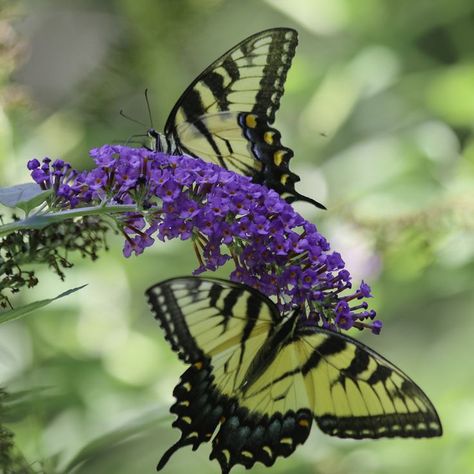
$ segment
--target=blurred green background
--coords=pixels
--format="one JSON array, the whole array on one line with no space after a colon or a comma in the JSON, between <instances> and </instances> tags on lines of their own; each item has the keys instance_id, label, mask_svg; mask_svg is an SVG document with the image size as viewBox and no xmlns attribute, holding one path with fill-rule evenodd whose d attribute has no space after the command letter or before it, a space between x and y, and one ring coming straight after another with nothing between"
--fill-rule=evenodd
<instances>
[{"instance_id":1,"label":"blurred green background","mask_svg":"<svg viewBox=\"0 0 474 474\"><path fill-rule=\"evenodd\" d=\"M306 444L288 459L282 459L270 470L258 464L252 472L345 474L349 473L474 473L474 289L474 6L471 0L384 0L294 0L290 1L170 0L48 1L0 2L0 187L29 181L26 161L47 156L66 159L79 169L93 166L87 150L106 143L122 141L146 128L119 117L119 109L148 124L143 91L149 87L155 128L161 129L177 97L200 71L227 49L253 33L276 25L297 28L301 38L275 125L282 131L283 143L295 150L293 169L303 177L297 190L326 204L327 213L300 202L295 207L318 227L345 260L356 282L365 279L374 287L372 304L385 324L381 336L361 335L364 341L400 366L428 393L438 410L446 431L441 439L358 441L332 439L314 428ZM158 243L138 258L123 259L121 238L109 236L110 251L95 262L76 260L64 283L46 269L39 269L40 286L21 294L16 304L49 297L88 282L88 287L23 320L0 327L0 384L10 391L42 388L17 405L16 414L8 425L27 460L37 471L87 473L152 473L162 452L179 437L171 425L172 389L184 367L169 348L145 304L144 289L161 279L190 273L197 265L189 242ZM208 461L209 447L203 446L195 453L185 448L172 458L165 472L219 473L218 463ZM86 444L75 469L64 467Z\"/></svg>"}]
</instances>

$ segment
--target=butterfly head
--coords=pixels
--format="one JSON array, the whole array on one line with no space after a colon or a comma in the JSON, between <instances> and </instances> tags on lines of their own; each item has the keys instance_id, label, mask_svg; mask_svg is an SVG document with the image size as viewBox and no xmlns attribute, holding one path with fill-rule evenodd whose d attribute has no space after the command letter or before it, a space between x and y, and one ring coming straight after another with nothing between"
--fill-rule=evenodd
<instances>
[{"instance_id":1,"label":"butterfly head","mask_svg":"<svg viewBox=\"0 0 474 474\"><path fill-rule=\"evenodd\" d=\"M146 133L148 140L147 148L153 151L158 152L162 152L170 154L179 154L179 150L176 145L174 139L165 134L159 133L155 128L149 128Z\"/></svg>"},{"instance_id":2,"label":"butterfly head","mask_svg":"<svg viewBox=\"0 0 474 474\"><path fill-rule=\"evenodd\" d=\"M153 128L149 128L146 134L149 140L148 148L154 151L158 152L162 152L166 150L167 149L166 145L166 141L165 137Z\"/></svg>"}]
</instances>

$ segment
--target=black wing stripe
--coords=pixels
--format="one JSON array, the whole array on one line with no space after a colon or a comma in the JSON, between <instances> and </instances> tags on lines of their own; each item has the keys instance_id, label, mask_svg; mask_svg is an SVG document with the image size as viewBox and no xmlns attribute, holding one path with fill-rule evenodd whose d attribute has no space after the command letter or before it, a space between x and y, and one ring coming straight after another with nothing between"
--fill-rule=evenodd
<instances>
[{"instance_id":1,"label":"black wing stripe","mask_svg":"<svg viewBox=\"0 0 474 474\"><path fill-rule=\"evenodd\" d=\"M224 84L224 77L220 74L216 72L212 71L203 78L202 82L207 86L214 96L219 108L219 110L223 111L228 110L229 104L228 97L226 92L227 88Z\"/></svg>"},{"instance_id":2,"label":"black wing stripe","mask_svg":"<svg viewBox=\"0 0 474 474\"><path fill-rule=\"evenodd\" d=\"M357 346L354 357L350 364L344 371L343 376L348 376L353 378L357 378L357 376L365 371L368 367L370 362L370 358L368 353Z\"/></svg>"},{"instance_id":3,"label":"black wing stripe","mask_svg":"<svg viewBox=\"0 0 474 474\"><path fill-rule=\"evenodd\" d=\"M200 117L205 113L206 109L203 103L201 95L197 90L193 89L188 93L186 102L181 105L181 107L185 115L188 122L194 123Z\"/></svg>"},{"instance_id":4,"label":"black wing stripe","mask_svg":"<svg viewBox=\"0 0 474 474\"><path fill-rule=\"evenodd\" d=\"M223 63L223 67L224 69L228 74L231 80L231 83L233 83L239 79L240 75L239 68L236 63L231 57L228 57L224 59Z\"/></svg>"},{"instance_id":5,"label":"black wing stripe","mask_svg":"<svg viewBox=\"0 0 474 474\"><path fill-rule=\"evenodd\" d=\"M301 370L298 366L298 368L288 371L285 372L279 376L275 378L272 378L270 382L265 385L261 387L256 391L252 391L250 395L246 395L247 397L248 398L255 397L266 391L271 387L284 380L289 377L291 377L301 372Z\"/></svg>"},{"instance_id":6,"label":"black wing stripe","mask_svg":"<svg viewBox=\"0 0 474 474\"><path fill-rule=\"evenodd\" d=\"M247 303L247 320L243 330L240 342L241 348L239 360L239 365L241 365L243 360L244 355L246 346L246 342L250 336L257 322L260 311L261 305L261 300L257 299L253 295L248 298Z\"/></svg>"},{"instance_id":7,"label":"black wing stripe","mask_svg":"<svg viewBox=\"0 0 474 474\"><path fill-rule=\"evenodd\" d=\"M369 385L374 385L378 383L378 382L382 382L384 385L388 378L389 379L393 372L393 370L388 367L380 365L379 364L377 368L376 369L371 375L368 381Z\"/></svg>"},{"instance_id":8,"label":"black wing stripe","mask_svg":"<svg viewBox=\"0 0 474 474\"><path fill-rule=\"evenodd\" d=\"M235 305L243 293L241 289L237 288L232 288L224 298L224 305L222 311L223 315L227 318L233 317L233 309Z\"/></svg>"},{"instance_id":9,"label":"black wing stripe","mask_svg":"<svg viewBox=\"0 0 474 474\"><path fill-rule=\"evenodd\" d=\"M243 361L246 349L246 343L250 336L258 320L262 306L262 300L255 294L250 294L247 299L247 303L246 312L247 320L242 332L240 343L240 349L239 362L237 366L237 370L235 372L233 386L236 387L237 381Z\"/></svg>"},{"instance_id":10,"label":"black wing stripe","mask_svg":"<svg viewBox=\"0 0 474 474\"><path fill-rule=\"evenodd\" d=\"M216 308L217 302L219 300L220 296L224 290L224 286L217 284L212 284L211 288L208 295L210 299L209 301L209 305Z\"/></svg>"},{"instance_id":11,"label":"black wing stripe","mask_svg":"<svg viewBox=\"0 0 474 474\"><path fill-rule=\"evenodd\" d=\"M312 353L303 366L301 370L304 376L310 371L316 368L319 364L321 360L328 356L336 354L345 350L346 348L346 344L344 340L337 338L327 338L319 346L315 347Z\"/></svg>"},{"instance_id":12,"label":"black wing stripe","mask_svg":"<svg viewBox=\"0 0 474 474\"><path fill-rule=\"evenodd\" d=\"M194 362L201 359L204 355L195 342L190 332L179 304L171 288L165 286L158 288L152 288L147 291L148 300L156 319L159 321L165 333L165 337L171 345L173 350L178 353L179 357L186 362ZM183 352L182 348L186 349Z\"/></svg>"}]
</instances>

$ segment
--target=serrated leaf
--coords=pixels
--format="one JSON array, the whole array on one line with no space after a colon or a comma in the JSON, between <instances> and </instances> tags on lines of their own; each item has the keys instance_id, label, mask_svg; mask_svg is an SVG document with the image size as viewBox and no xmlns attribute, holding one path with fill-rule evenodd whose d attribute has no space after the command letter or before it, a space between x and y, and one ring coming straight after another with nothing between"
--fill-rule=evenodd
<instances>
[{"instance_id":1,"label":"serrated leaf","mask_svg":"<svg viewBox=\"0 0 474 474\"><path fill-rule=\"evenodd\" d=\"M69 295L83 288L88 285L84 285L68 290L53 298L41 300L31 303L27 305L4 312L0 313L0 324L15 320L22 318L30 313L35 311L49 304L58 299Z\"/></svg>"},{"instance_id":2,"label":"serrated leaf","mask_svg":"<svg viewBox=\"0 0 474 474\"><path fill-rule=\"evenodd\" d=\"M26 183L6 188L0 188L0 203L8 207L23 209L26 213L43 203L52 192L52 189L44 190L36 183Z\"/></svg>"}]
</instances>

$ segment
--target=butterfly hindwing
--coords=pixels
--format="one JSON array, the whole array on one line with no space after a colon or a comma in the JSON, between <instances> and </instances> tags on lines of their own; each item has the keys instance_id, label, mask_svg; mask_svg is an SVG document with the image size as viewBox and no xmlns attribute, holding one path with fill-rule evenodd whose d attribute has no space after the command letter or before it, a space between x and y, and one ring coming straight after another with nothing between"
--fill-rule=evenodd
<instances>
[{"instance_id":1,"label":"butterfly hindwing","mask_svg":"<svg viewBox=\"0 0 474 474\"><path fill-rule=\"evenodd\" d=\"M234 172L251 177L257 182L263 182L269 187L286 197L288 201L301 200L309 202L318 207L323 206L311 199L301 195L295 190L295 183L301 179L289 169L289 162L293 155L293 151L289 148L282 145L280 132L252 113L234 112L220 112L202 117L201 122L208 129L213 131L213 139L214 147L209 146L208 140L203 140L200 130L187 121L179 125L179 132L185 145L185 151L189 154L217 164Z\"/></svg>"},{"instance_id":2,"label":"butterfly hindwing","mask_svg":"<svg viewBox=\"0 0 474 474\"><path fill-rule=\"evenodd\" d=\"M183 122L178 127L178 131L182 139L184 152L188 154L216 164L222 167L240 174L251 177L256 181L264 181L264 163L252 156L251 143L246 137L238 121L240 113L228 111L203 116L199 122L208 130L212 130L212 142L203 139L201 130L191 123Z\"/></svg>"},{"instance_id":3,"label":"butterfly hindwing","mask_svg":"<svg viewBox=\"0 0 474 474\"><path fill-rule=\"evenodd\" d=\"M154 313L164 329L166 337L182 359L191 364L174 391L176 402L170 410L178 416L173 425L181 430L181 439L164 454L158 466L162 468L173 453L182 446L190 445L195 449L202 443L212 440L211 459L217 459L225 474L237 463L249 468L257 461L269 466L280 456L287 457L308 438L313 418L324 433L344 438L429 437L441 435L442 429L436 410L421 389L399 369L367 346L348 336L304 323L298 310L283 316L268 298L248 286L223 280L192 277L167 280L149 289L147 294Z\"/></svg>"},{"instance_id":4,"label":"butterfly hindwing","mask_svg":"<svg viewBox=\"0 0 474 474\"><path fill-rule=\"evenodd\" d=\"M256 182L262 182L268 187L275 190L290 203L298 200L308 202L321 209L326 209L324 205L312 199L298 193L295 188L295 183L300 181L300 177L294 173L289 168L290 160L294 155L293 151L289 148L282 145L280 140L281 136L280 132L276 129L269 126L267 122L257 115L252 113L240 113L238 117L238 122L248 143L250 154L256 158L256 162L261 166L261 173L257 177Z\"/></svg>"}]
</instances>

